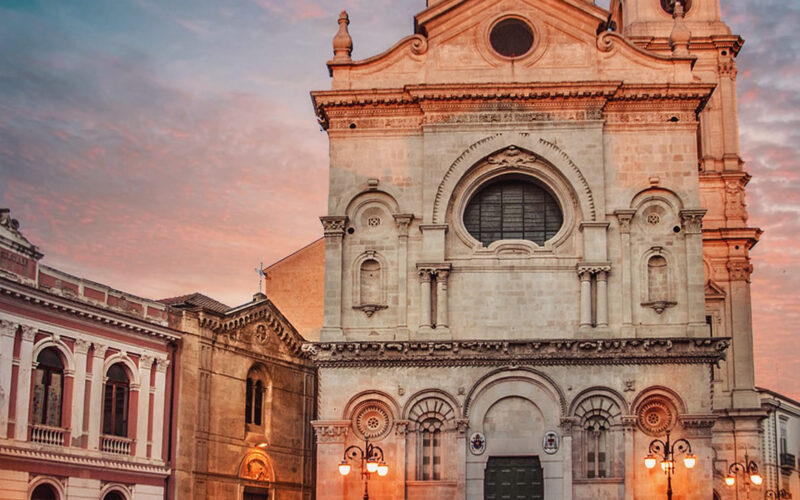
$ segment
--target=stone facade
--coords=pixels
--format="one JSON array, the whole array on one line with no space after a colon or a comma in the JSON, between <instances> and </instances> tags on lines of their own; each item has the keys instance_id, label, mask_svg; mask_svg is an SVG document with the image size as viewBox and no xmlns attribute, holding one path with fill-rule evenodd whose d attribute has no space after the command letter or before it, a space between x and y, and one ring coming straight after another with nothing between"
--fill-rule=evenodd
<instances>
[{"instance_id":1,"label":"stone facade","mask_svg":"<svg viewBox=\"0 0 800 500\"><path fill-rule=\"evenodd\" d=\"M666 492L664 474L641 465L654 438L688 439L699 464L690 471L676 464L674 498L733 498L722 482L728 465L744 452L759 455L758 421L765 415L754 387L749 290L749 252L761 231L748 227L743 192L748 179L739 156L735 93L735 57L743 42L720 20L718 0L679 2L644 0L612 1L610 12L584 0L437 0L415 17L415 32L384 53L354 62L346 12L340 18L330 68L333 89L311 93L317 114L330 139L329 213L321 218L325 236L325 311L320 343L306 346L320 368L317 437L317 492L320 499L356 498L365 486L358 472L342 478L335 472L348 446L379 445L390 472L384 477L370 476L369 489L378 498L492 498L499 494L494 467L506 459L532 472L527 494L543 491L544 498L657 498ZM555 199L558 223L546 237L523 236L522 226L538 229L539 211L517 216L510 207L499 224L490 205L478 223L492 228L479 236L470 218L489 187L502 185Z\"/></svg>"},{"instance_id":2,"label":"stone facade","mask_svg":"<svg viewBox=\"0 0 800 500\"><path fill-rule=\"evenodd\" d=\"M800 438L800 402L791 399L771 391L763 389L759 389L762 405L768 415L761 423L762 445L762 455L763 461L760 472L764 477L764 490L773 492L764 498L784 499L791 498L800 492Z\"/></svg>"},{"instance_id":3,"label":"stone facade","mask_svg":"<svg viewBox=\"0 0 800 500\"><path fill-rule=\"evenodd\" d=\"M255 295L252 302L235 308L226 307L198 294L168 300L172 308L181 311L179 322L182 335L178 388L178 438L175 462L176 499L210 500L267 499L311 499L313 490L313 434L310 423L315 412L316 396L316 372L301 349L304 340L264 294Z\"/></svg>"}]
</instances>

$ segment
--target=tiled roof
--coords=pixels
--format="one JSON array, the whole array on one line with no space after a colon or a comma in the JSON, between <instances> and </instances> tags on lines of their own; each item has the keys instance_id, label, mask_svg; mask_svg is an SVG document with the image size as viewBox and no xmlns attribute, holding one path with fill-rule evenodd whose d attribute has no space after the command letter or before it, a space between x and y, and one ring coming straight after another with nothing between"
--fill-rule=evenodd
<instances>
[{"instance_id":1,"label":"tiled roof","mask_svg":"<svg viewBox=\"0 0 800 500\"><path fill-rule=\"evenodd\" d=\"M166 304L175 307L197 307L223 314L232 308L203 294L197 292L191 294L158 300L158 302Z\"/></svg>"}]
</instances>

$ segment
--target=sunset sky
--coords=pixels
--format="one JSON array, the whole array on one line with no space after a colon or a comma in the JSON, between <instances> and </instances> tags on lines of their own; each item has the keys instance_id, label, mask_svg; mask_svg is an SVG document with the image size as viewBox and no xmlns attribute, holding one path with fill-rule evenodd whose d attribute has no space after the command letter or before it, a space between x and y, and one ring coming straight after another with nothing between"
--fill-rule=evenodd
<instances>
[{"instance_id":1,"label":"sunset sky","mask_svg":"<svg viewBox=\"0 0 800 500\"><path fill-rule=\"evenodd\" d=\"M47 265L145 297L162 298L199 290L232 306L247 301L259 284L254 268L261 262L267 265L322 235L318 217L325 213L327 192L327 138L316 123L308 92L330 88L327 67L338 14L344 7L350 12L356 59L374 56L413 31L413 15L424 8L424 0L89 0L52 1L0 0L0 191L0 206L10 207L24 234L42 249ZM753 179L747 192L751 224L767 231L753 254L755 269L752 285L758 384L800 399L800 155L800 8L798 0L723 0L723 19L748 41L739 57L739 106L743 155Z\"/></svg>"}]
</instances>

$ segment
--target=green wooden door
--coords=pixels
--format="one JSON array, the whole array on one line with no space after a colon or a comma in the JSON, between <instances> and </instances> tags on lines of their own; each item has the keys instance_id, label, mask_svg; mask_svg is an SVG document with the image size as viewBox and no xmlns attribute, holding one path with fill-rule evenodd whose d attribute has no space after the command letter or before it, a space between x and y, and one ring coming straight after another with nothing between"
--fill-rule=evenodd
<instances>
[{"instance_id":1,"label":"green wooden door","mask_svg":"<svg viewBox=\"0 0 800 500\"><path fill-rule=\"evenodd\" d=\"M538 457L490 457L485 470L484 489L484 500L543 500L544 496L543 479L543 471Z\"/></svg>"}]
</instances>

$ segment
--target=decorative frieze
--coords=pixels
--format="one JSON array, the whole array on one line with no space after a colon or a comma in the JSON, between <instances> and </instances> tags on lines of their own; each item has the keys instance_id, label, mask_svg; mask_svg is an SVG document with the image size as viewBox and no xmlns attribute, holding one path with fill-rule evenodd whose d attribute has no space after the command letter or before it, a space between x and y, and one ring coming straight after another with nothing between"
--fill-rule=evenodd
<instances>
[{"instance_id":1,"label":"decorative frieze","mask_svg":"<svg viewBox=\"0 0 800 500\"><path fill-rule=\"evenodd\" d=\"M344 442L347 438L350 429L351 423L348 419L345 421L312 421L311 423L314 429L318 443L327 443Z\"/></svg>"},{"instance_id":2,"label":"decorative frieze","mask_svg":"<svg viewBox=\"0 0 800 500\"><path fill-rule=\"evenodd\" d=\"M725 358L725 352L731 341L727 338L662 338L658 339L632 339L586 340L565 339L514 341L390 342L342 342L307 344L303 350L321 367L414 366L471 366L570 365L580 364L595 365L681 364L716 363Z\"/></svg>"}]
</instances>

